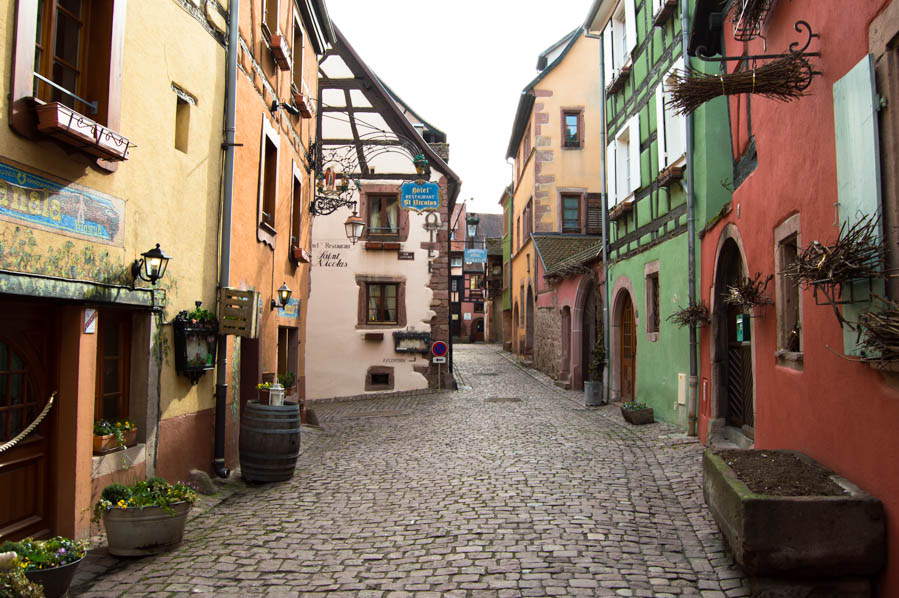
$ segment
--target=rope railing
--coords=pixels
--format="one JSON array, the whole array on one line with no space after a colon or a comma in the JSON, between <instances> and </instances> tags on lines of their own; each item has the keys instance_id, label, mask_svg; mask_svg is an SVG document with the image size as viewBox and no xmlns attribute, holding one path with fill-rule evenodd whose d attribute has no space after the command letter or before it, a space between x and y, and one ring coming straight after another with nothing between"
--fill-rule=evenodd
<instances>
[{"instance_id":1,"label":"rope railing","mask_svg":"<svg viewBox=\"0 0 899 598\"><path fill-rule=\"evenodd\" d=\"M43 410L35 420L19 434L11 440L1 445L0 446L0 453L1 453L13 447L34 430L48 414L52 406L57 393L54 390Z\"/></svg>"}]
</instances>

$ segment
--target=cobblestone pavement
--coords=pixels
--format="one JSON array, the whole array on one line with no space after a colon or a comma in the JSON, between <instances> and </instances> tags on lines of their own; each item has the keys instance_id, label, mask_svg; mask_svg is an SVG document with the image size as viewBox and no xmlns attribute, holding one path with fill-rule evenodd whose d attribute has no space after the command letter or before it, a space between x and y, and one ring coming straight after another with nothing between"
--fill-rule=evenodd
<instances>
[{"instance_id":1,"label":"cobblestone pavement","mask_svg":"<svg viewBox=\"0 0 899 598\"><path fill-rule=\"evenodd\" d=\"M662 422L635 428L624 423L615 405L586 410L581 393L559 390L544 374L525 368L494 345L456 345L455 362L461 391L420 396L331 403L315 406L323 431L306 434L295 477L289 482L256 486L233 485L228 497L190 519L182 546L166 554L134 560L117 560L95 548L75 582L73 596L239 596L256 593L271 596L358 596L362 597L437 596L701 596L709 598L749 596L745 580L723 548L720 535L705 508L701 493L700 444Z\"/></svg>"}]
</instances>

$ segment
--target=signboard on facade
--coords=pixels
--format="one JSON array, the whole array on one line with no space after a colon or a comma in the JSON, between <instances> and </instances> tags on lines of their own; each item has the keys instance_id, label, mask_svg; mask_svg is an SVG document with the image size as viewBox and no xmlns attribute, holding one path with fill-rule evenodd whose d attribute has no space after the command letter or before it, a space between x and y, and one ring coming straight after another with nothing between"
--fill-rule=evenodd
<instances>
[{"instance_id":1,"label":"signboard on facade","mask_svg":"<svg viewBox=\"0 0 899 598\"><path fill-rule=\"evenodd\" d=\"M123 200L72 184L63 185L5 164L0 163L0 219L21 223L37 228L86 240L122 247L125 209Z\"/></svg>"},{"instance_id":2,"label":"signboard on facade","mask_svg":"<svg viewBox=\"0 0 899 598\"><path fill-rule=\"evenodd\" d=\"M426 210L438 210L440 206L440 188L436 183L426 182L408 182L401 185L400 192L400 204L402 209L412 209L420 212Z\"/></svg>"},{"instance_id":3,"label":"signboard on facade","mask_svg":"<svg viewBox=\"0 0 899 598\"><path fill-rule=\"evenodd\" d=\"M287 305L278 308L278 317L283 318L287 318L298 319L299 316L300 300L291 297L288 301Z\"/></svg>"},{"instance_id":4,"label":"signboard on facade","mask_svg":"<svg viewBox=\"0 0 899 598\"><path fill-rule=\"evenodd\" d=\"M487 259L487 253L486 248L466 248L464 251L464 259L465 263L486 263Z\"/></svg>"},{"instance_id":5,"label":"signboard on facade","mask_svg":"<svg viewBox=\"0 0 899 598\"><path fill-rule=\"evenodd\" d=\"M401 251L399 252L398 253L398 260L410 260L414 261L414 252L411 252Z\"/></svg>"}]
</instances>

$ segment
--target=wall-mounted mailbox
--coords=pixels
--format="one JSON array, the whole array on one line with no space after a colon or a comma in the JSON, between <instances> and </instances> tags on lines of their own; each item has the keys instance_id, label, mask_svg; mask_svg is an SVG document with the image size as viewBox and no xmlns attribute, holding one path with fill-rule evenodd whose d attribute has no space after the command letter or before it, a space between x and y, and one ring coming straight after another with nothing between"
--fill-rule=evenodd
<instances>
[{"instance_id":1,"label":"wall-mounted mailbox","mask_svg":"<svg viewBox=\"0 0 899 598\"><path fill-rule=\"evenodd\" d=\"M750 331L750 316L747 314L738 314L736 317L736 340L739 342L747 342L751 340Z\"/></svg>"}]
</instances>

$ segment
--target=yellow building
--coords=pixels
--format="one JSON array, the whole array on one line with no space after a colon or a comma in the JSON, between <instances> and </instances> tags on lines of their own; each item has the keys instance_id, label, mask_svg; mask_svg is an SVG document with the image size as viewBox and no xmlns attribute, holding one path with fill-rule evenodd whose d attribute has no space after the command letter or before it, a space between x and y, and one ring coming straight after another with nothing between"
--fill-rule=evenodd
<instances>
[{"instance_id":1,"label":"yellow building","mask_svg":"<svg viewBox=\"0 0 899 598\"><path fill-rule=\"evenodd\" d=\"M10 93L1 99L9 127L0 136L0 446L15 439L42 414L46 414L36 429L0 455L0 536L13 538L41 534L87 535L92 494L113 479L139 478L155 473L178 478L191 468L209 469L212 459L213 373L202 377L196 385L176 371L171 318L201 301L214 312L216 298L228 1L193 3L174 0L92 2L88 1L0 0L0 28L6 41L0 50L4 81L11 81ZM107 456L92 454L92 426L101 418L133 420L138 426L135 446ZM172 259L160 280L153 285L133 275L132 264L158 245Z\"/></svg>"},{"instance_id":2,"label":"yellow building","mask_svg":"<svg viewBox=\"0 0 899 598\"><path fill-rule=\"evenodd\" d=\"M512 351L535 361L537 365L554 376L579 385L584 371L580 315L592 288L590 275L574 283L571 301L559 296L559 279L551 269L557 262L580 253L596 256L601 251L603 135L601 112L601 83L595 70L583 67L595 62L599 50L598 39L586 37L578 28L542 53L538 59L539 75L523 89L516 114L507 154L514 162L511 216L511 278L509 286L512 315ZM552 251L545 256L540 252L541 243L549 243Z\"/></svg>"}]
</instances>

